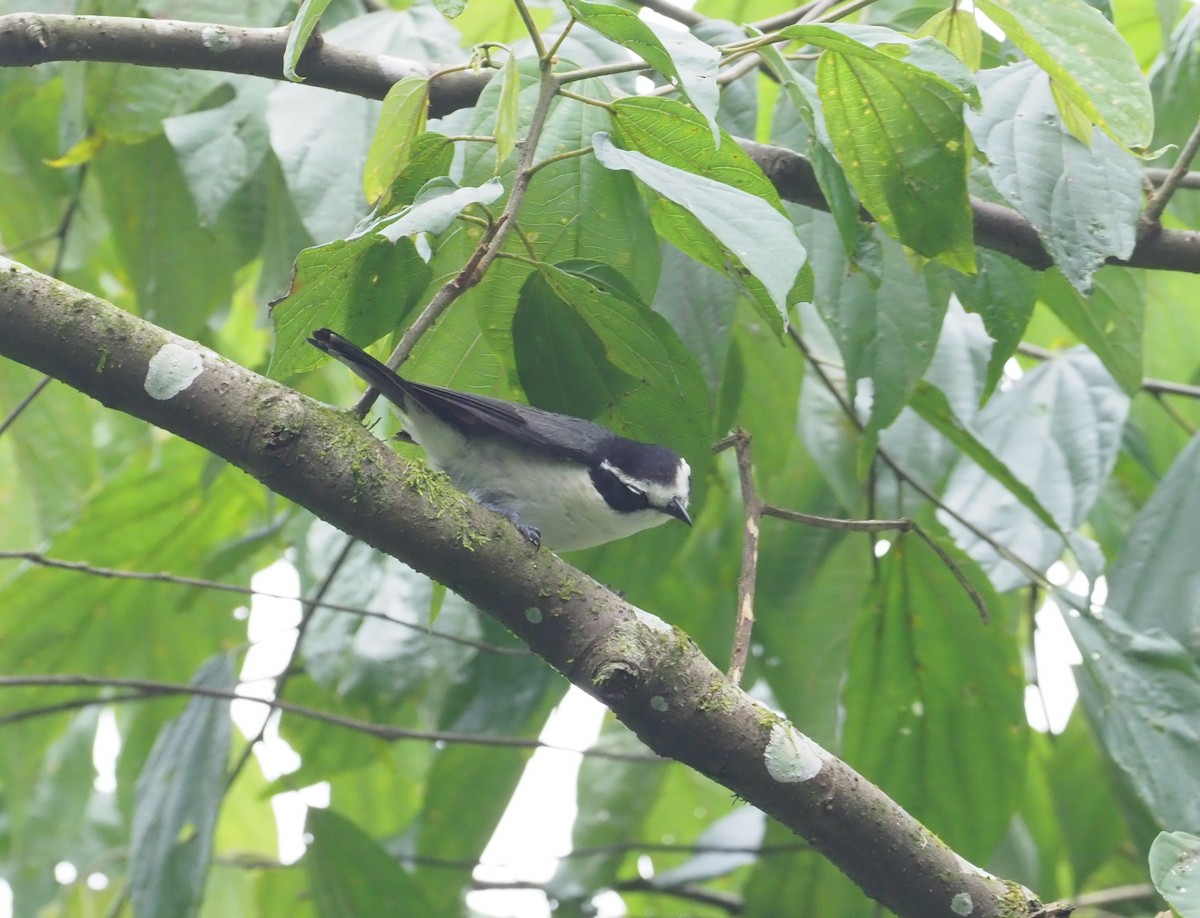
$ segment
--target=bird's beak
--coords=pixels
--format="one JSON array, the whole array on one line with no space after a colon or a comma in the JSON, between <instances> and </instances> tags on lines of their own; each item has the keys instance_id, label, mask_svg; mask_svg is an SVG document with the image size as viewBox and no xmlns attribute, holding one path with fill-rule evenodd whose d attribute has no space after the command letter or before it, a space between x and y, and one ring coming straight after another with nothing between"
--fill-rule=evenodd
<instances>
[{"instance_id":1,"label":"bird's beak","mask_svg":"<svg viewBox=\"0 0 1200 918\"><path fill-rule=\"evenodd\" d=\"M692 520L685 507L679 498L674 498L663 508L663 512L683 522L689 526L692 526Z\"/></svg>"}]
</instances>

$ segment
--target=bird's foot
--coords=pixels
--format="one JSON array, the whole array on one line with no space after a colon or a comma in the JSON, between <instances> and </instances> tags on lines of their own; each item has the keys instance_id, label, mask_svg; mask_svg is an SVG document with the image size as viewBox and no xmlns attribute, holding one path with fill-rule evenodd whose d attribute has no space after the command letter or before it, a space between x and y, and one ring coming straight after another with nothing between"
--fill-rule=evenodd
<instances>
[{"instance_id":1,"label":"bird's foot","mask_svg":"<svg viewBox=\"0 0 1200 918\"><path fill-rule=\"evenodd\" d=\"M522 536L536 548L540 547L541 541L541 531L536 527L526 524L516 512L512 510L487 501L481 500L477 502L483 507L506 518Z\"/></svg>"}]
</instances>

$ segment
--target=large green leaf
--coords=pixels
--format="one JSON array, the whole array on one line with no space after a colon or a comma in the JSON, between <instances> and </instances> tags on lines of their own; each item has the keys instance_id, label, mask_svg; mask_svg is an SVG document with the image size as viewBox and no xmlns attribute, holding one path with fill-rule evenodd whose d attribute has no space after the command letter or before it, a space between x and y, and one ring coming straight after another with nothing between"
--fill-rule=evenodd
<instances>
[{"instance_id":1,"label":"large green leaf","mask_svg":"<svg viewBox=\"0 0 1200 918\"><path fill-rule=\"evenodd\" d=\"M914 77L888 57L881 63L875 58L827 51L818 62L817 82L833 148L868 211L892 235L921 254L968 274L974 271L973 226L966 185L968 157L960 94L935 81Z\"/></svg>"},{"instance_id":2,"label":"large green leaf","mask_svg":"<svg viewBox=\"0 0 1200 918\"><path fill-rule=\"evenodd\" d=\"M225 773L230 747L230 700L199 696L192 699L179 717L169 723L160 734L139 776L131 830L129 857L130 895L136 915L188 918L195 912L207 873L215 827L224 792ZM231 691L237 683L231 659L224 654L214 658L197 673L194 682L199 687Z\"/></svg>"},{"instance_id":3,"label":"large green leaf","mask_svg":"<svg viewBox=\"0 0 1200 918\"><path fill-rule=\"evenodd\" d=\"M918 540L907 534L895 541L880 562L880 580L873 608L861 615L856 628L845 695L845 759L969 859L986 857L1001 836L1020 800L1025 758L1024 676L1009 622L993 593L969 561L951 549L951 558L966 572L994 617L990 625L983 624L960 583L943 561Z\"/></svg>"},{"instance_id":4,"label":"large green leaf","mask_svg":"<svg viewBox=\"0 0 1200 918\"><path fill-rule=\"evenodd\" d=\"M1129 401L1092 353L1077 349L1035 368L1010 389L995 394L973 425L976 436L1035 496L1070 538L1071 548L1091 573L1096 573L1089 543L1070 531L1083 523L1111 473L1121 441ZM946 513L938 514L961 548L983 565L997 589L1006 590L1026 583L1028 575L1005 559L988 540L992 538L1035 569L1043 571L1065 551L1062 538L1022 504L1020 498L967 457L959 460L944 490L944 503L989 538L981 537Z\"/></svg>"},{"instance_id":5,"label":"large green leaf","mask_svg":"<svg viewBox=\"0 0 1200 918\"><path fill-rule=\"evenodd\" d=\"M697 364L662 317L624 296L620 290L592 278L544 265L522 290L522 308L537 317L513 322L522 381L531 395L545 396L548 408L596 417L636 439L673 446L686 457L700 479L709 462L712 425L707 392ZM579 391L580 373L593 388ZM551 349L550 343L562 343L562 350Z\"/></svg>"},{"instance_id":6,"label":"large green leaf","mask_svg":"<svg viewBox=\"0 0 1200 918\"><path fill-rule=\"evenodd\" d=\"M237 95L224 105L172 117L163 122L163 131L175 151L202 226L213 227L221 210L233 200L236 194L260 169L269 151L264 111L265 102L270 86L262 81L251 80L239 84Z\"/></svg>"},{"instance_id":7,"label":"large green leaf","mask_svg":"<svg viewBox=\"0 0 1200 918\"><path fill-rule=\"evenodd\" d=\"M978 7L1000 27L1008 38L1053 79L1059 90L1091 120L1123 145L1137 149L1147 147L1152 136L1154 119L1149 90L1141 69L1129 46L1110 21L1083 0L1056 0L1052 4L1036 0L979 0Z\"/></svg>"},{"instance_id":8,"label":"large green leaf","mask_svg":"<svg viewBox=\"0 0 1200 918\"><path fill-rule=\"evenodd\" d=\"M746 287L747 292L769 321L781 330L786 322L790 294L806 256L789 220L763 199L734 187L654 160L636 151L625 151L613 145L606 134L598 133L593 138L594 153L602 165L613 170L629 171L656 194L682 207L674 215L688 218L683 223L657 224L675 246L711 266L723 270Z\"/></svg>"},{"instance_id":9,"label":"large green leaf","mask_svg":"<svg viewBox=\"0 0 1200 918\"><path fill-rule=\"evenodd\" d=\"M782 29L778 34L787 38L819 46L845 56L868 62L896 76L902 75L910 80L935 82L959 96L963 102L978 102L972 73L947 47L931 37L913 37L883 26L834 23L797 25Z\"/></svg>"},{"instance_id":10,"label":"large green leaf","mask_svg":"<svg viewBox=\"0 0 1200 918\"><path fill-rule=\"evenodd\" d=\"M366 200L373 201L379 199L392 183L407 167L414 152L415 142L424 132L429 98L429 85L427 79L413 77L401 80L392 87L383 101L379 122L369 148L363 170L363 189Z\"/></svg>"},{"instance_id":11,"label":"large green leaf","mask_svg":"<svg viewBox=\"0 0 1200 918\"><path fill-rule=\"evenodd\" d=\"M306 342L314 328L329 327L364 347L393 330L425 290L430 270L409 238L390 244L374 232L306 249L299 254L289 294L274 304L270 315L276 331L268 376L284 380L327 361L323 354Z\"/></svg>"},{"instance_id":12,"label":"large green leaf","mask_svg":"<svg viewBox=\"0 0 1200 918\"><path fill-rule=\"evenodd\" d=\"M1105 608L1093 614L1081 598L1061 594L1056 598L1083 660L1075 670L1080 697L1093 728L1123 780L1132 788L1160 828L1171 830L1200 825L1200 746L1195 727L1195 711L1200 708L1200 671L1192 651L1159 628L1136 629L1129 625L1118 610Z\"/></svg>"},{"instance_id":13,"label":"large green leaf","mask_svg":"<svg viewBox=\"0 0 1200 918\"><path fill-rule=\"evenodd\" d=\"M1094 273L1109 258L1126 259L1134 248L1143 195L1141 165L1137 158L1097 130L1087 146L1066 130L1051 94L1049 77L1028 61L979 74L984 106L979 113L967 112L967 124L979 148L988 156L988 173L1003 198L1031 222L1058 267L1077 289L1089 291Z\"/></svg>"},{"instance_id":14,"label":"large green leaf","mask_svg":"<svg viewBox=\"0 0 1200 918\"><path fill-rule=\"evenodd\" d=\"M914 387L925 372L934 353L948 299L948 292L933 278L917 273L899 245L884 237L882 283L876 286L862 273L850 273L845 250L833 226L832 217L814 212L802 235L812 256L816 279L815 304L841 352L851 397L858 391L862 380L870 379L873 398L868 429L881 430L890 425L900 413Z\"/></svg>"}]
</instances>

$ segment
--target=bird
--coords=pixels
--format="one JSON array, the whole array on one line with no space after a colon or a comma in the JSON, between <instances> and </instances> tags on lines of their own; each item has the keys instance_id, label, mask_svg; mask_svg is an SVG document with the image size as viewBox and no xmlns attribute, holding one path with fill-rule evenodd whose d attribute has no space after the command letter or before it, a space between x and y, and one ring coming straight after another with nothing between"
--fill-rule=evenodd
<instances>
[{"instance_id":1,"label":"bird","mask_svg":"<svg viewBox=\"0 0 1200 918\"><path fill-rule=\"evenodd\" d=\"M431 465L447 474L452 484L484 507L507 518L530 543L567 551L597 546L654 527L672 518L692 526L689 511L691 468L685 459L665 446L623 438L600 424L519 403L416 382L402 377L349 340L327 328L317 328L307 339L313 346L347 366L394 405L402 416L405 434L423 449Z\"/></svg>"}]
</instances>

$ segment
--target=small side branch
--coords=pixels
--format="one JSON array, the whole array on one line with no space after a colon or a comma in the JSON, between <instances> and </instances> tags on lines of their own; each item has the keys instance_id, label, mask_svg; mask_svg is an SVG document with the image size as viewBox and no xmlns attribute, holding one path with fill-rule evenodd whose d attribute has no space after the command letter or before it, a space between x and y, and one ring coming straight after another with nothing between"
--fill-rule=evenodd
<instances>
[{"instance_id":1,"label":"small side branch","mask_svg":"<svg viewBox=\"0 0 1200 918\"><path fill-rule=\"evenodd\" d=\"M733 684L738 685L744 673L749 654L754 618L754 602L761 524L764 506L754 485L750 435L739 427L732 436L732 444L735 450L744 509L743 546L741 568L738 583L737 616L728 677Z\"/></svg>"}]
</instances>

